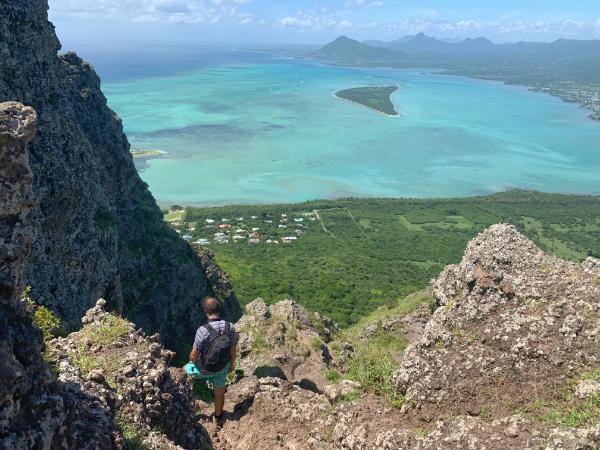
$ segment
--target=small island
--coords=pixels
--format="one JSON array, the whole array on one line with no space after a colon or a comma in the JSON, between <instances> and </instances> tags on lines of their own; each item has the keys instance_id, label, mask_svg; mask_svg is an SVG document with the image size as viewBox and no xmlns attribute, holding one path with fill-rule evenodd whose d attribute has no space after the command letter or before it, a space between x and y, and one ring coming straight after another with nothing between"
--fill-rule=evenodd
<instances>
[{"instance_id":1,"label":"small island","mask_svg":"<svg viewBox=\"0 0 600 450\"><path fill-rule=\"evenodd\" d=\"M165 153L164 151L152 149L131 149L130 152L134 158L145 158L158 157L164 155Z\"/></svg>"},{"instance_id":2,"label":"small island","mask_svg":"<svg viewBox=\"0 0 600 450\"><path fill-rule=\"evenodd\" d=\"M353 88L339 91L335 93L335 96L344 100L359 104L387 116L397 116L398 112L395 110L394 105L391 100L391 95L399 88L396 86L388 86L386 87L365 87Z\"/></svg>"}]
</instances>

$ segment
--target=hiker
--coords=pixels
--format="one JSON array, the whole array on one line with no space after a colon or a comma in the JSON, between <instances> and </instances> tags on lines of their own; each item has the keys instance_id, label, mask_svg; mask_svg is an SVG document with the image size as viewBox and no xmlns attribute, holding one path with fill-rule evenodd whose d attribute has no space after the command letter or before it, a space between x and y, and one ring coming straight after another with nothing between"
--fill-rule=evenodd
<instances>
[{"instance_id":1,"label":"hiker","mask_svg":"<svg viewBox=\"0 0 600 450\"><path fill-rule=\"evenodd\" d=\"M234 325L220 318L221 303L211 296L203 299L201 305L208 319L207 323L198 329L190 356L190 361L184 368L187 373L198 379L206 380L213 389L215 400L215 408L213 417L217 426L222 426L223 422L222 416L225 397L226 375L234 370L238 337Z\"/></svg>"}]
</instances>

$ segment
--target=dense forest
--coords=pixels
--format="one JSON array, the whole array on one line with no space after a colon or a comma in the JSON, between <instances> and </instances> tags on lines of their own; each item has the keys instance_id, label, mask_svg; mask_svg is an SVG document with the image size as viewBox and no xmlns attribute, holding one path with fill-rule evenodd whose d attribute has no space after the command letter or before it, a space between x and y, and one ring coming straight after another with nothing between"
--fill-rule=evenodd
<instances>
[{"instance_id":1,"label":"dense forest","mask_svg":"<svg viewBox=\"0 0 600 450\"><path fill-rule=\"evenodd\" d=\"M600 198L593 196L569 196L520 191L513 191L489 196L455 199L348 199L284 205L233 206L214 208L187 208L178 212L179 222L174 222L190 240L206 239L210 248L215 252L218 264L229 273L239 298L245 303L262 296L269 304L286 298L295 299L314 311L319 311L333 318L342 326L351 325L380 305L393 305L399 297L423 288L448 264L460 261L468 240L493 223L512 223L543 248L565 259L580 261L589 256L600 256ZM206 228L207 219L219 224L225 218L233 223L240 218L246 228L261 228L255 233L260 243L252 246L245 240L219 244L212 242L215 228ZM279 229L284 214L295 229L300 226L301 234L292 243L282 244L282 236L291 234L290 228ZM293 217L305 218L302 225L293 224ZM266 243L266 239L281 242L276 245ZM232 226L230 233L240 225Z\"/></svg>"}]
</instances>

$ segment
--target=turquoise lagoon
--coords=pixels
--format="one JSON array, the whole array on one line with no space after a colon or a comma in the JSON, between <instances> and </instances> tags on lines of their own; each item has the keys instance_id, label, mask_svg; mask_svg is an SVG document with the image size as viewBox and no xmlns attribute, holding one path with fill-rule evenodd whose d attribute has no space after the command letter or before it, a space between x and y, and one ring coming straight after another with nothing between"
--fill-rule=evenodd
<instances>
[{"instance_id":1,"label":"turquoise lagoon","mask_svg":"<svg viewBox=\"0 0 600 450\"><path fill-rule=\"evenodd\" d=\"M600 123L588 120L586 111L548 95L530 92L525 88L419 70L338 68L266 54L229 50L226 58L213 51L198 55L198 64L189 63L184 69L170 73L148 71L144 76L112 78L102 86L112 108L120 115L133 148L164 150L168 155L138 163L142 177L160 204L214 205L240 203L288 202L351 196L404 197L440 197L477 195L515 188L567 193L600 193ZM387 117L333 97L334 92L351 87L399 85L392 98L401 117Z\"/></svg>"}]
</instances>

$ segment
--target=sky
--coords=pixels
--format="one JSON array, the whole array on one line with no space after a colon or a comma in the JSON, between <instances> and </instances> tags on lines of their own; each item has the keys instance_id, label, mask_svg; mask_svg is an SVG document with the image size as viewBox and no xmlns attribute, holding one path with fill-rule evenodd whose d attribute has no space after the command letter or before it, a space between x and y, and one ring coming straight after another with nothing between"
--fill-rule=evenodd
<instances>
[{"instance_id":1,"label":"sky","mask_svg":"<svg viewBox=\"0 0 600 450\"><path fill-rule=\"evenodd\" d=\"M50 0L50 19L56 24L59 36L63 42L96 42L104 45L114 42L230 43L254 45L263 44L276 45L325 44L341 34L360 40L374 39L391 40L407 35L421 32L441 38L450 39L485 36L496 42L535 41L547 41L559 38L591 39L600 37L600 3L596 0L375 0L93 0Z\"/></svg>"}]
</instances>

